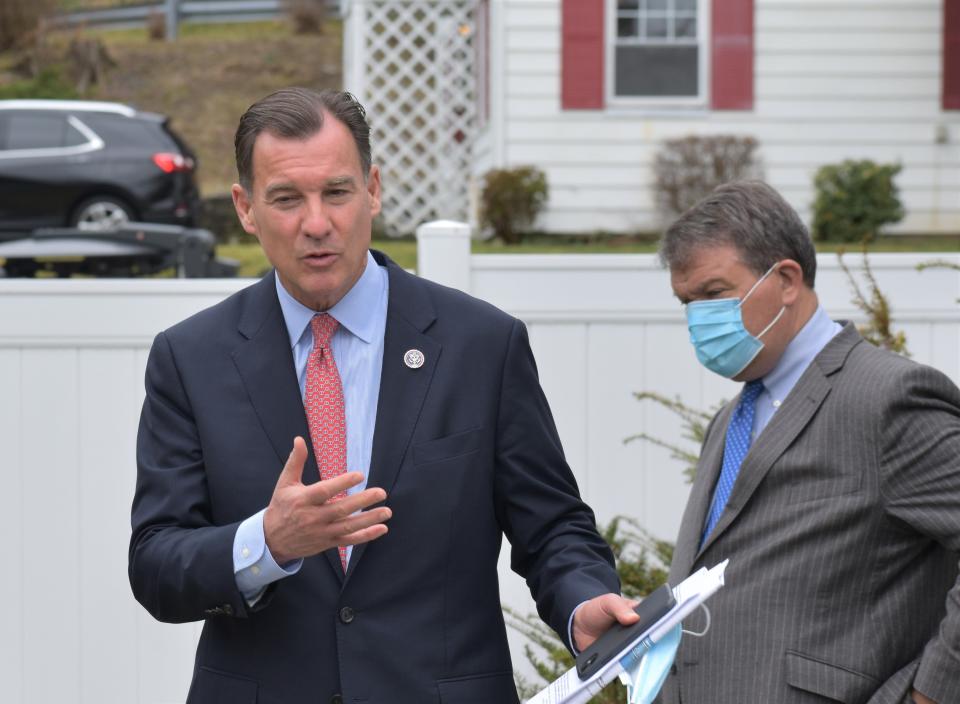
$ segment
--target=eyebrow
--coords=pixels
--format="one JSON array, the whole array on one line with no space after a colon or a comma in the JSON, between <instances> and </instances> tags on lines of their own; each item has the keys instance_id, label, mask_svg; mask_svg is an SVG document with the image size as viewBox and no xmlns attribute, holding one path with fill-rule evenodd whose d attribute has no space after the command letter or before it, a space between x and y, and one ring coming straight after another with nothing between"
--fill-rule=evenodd
<instances>
[{"instance_id":1,"label":"eyebrow","mask_svg":"<svg viewBox=\"0 0 960 704\"><path fill-rule=\"evenodd\" d=\"M270 184L264 191L264 197L267 198L279 192L288 191L295 191L296 189L291 183L285 182Z\"/></svg>"},{"instance_id":2,"label":"eyebrow","mask_svg":"<svg viewBox=\"0 0 960 704\"><path fill-rule=\"evenodd\" d=\"M702 283L695 289L689 292L689 296L681 296L674 292L674 296L682 302L685 302L698 295L702 294L712 286L719 285L729 288L731 285L729 281L721 277L714 277Z\"/></svg>"},{"instance_id":3,"label":"eyebrow","mask_svg":"<svg viewBox=\"0 0 960 704\"><path fill-rule=\"evenodd\" d=\"M329 179L324 184L325 188L328 188L354 184L355 180L352 176L342 176Z\"/></svg>"},{"instance_id":4,"label":"eyebrow","mask_svg":"<svg viewBox=\"0 0 960 704\"><path fill-rule=\"evenodd\" d=\"M272 184L265 189L263 197L268 198L279 192L294 191L298 190L296 186L289 182L281 182ZM331 178L324 182L323 189L335 188L345 186L351 186L355 183L355 179L351 176L341 176Z\"/></svg>"}]
</instances>

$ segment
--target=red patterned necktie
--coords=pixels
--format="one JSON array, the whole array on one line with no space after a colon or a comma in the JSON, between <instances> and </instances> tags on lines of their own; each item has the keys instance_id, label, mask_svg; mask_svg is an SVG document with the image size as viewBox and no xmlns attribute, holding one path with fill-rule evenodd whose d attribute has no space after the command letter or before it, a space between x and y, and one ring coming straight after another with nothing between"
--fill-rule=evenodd
<instances>
[{"instance_id":1,"label":"red patterned necktie","mask_svg":"<svg viewBox=\"0 0 960 704\"><path fill-rule=\"evenodd\" d=\"M344 401L341 382L330 344L333 335L338 325L338 321L325 312L314 316L311 320L314 344L307 363L304 403L314 452L321 480L333 479L346 471L346 427ZM347 547L339 545L338 549L344 572L347 566ZM339 500L346 497L346 492L342 492L330 500Z\"/></svg>"}]
</instances>

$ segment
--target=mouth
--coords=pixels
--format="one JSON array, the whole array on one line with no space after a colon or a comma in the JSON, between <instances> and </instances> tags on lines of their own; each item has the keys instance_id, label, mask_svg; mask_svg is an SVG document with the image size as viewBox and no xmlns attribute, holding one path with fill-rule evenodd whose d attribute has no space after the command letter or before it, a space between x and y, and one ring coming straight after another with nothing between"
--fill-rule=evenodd
<instances>
[{"instance_id":1,"label":"mouth","mask_svg":"<svg viewBox=\"0 0 960 704\"><path fill-rule=\"evenodd\" d=\"M312 267L325 267L330 265L336 260L339 255L332 252L318 252L314 253L308 253L301 258L304 263Z\"/></svg>"}]
</instances>

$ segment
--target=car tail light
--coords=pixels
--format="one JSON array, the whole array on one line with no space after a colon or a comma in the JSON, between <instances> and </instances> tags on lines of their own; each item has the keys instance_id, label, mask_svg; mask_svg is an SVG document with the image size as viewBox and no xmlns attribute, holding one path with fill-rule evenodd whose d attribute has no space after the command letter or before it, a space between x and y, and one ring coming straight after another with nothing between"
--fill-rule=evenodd
<instances>
[{"instance_id":1,"label":"car tail light","mask_svg":"<svg viewBox=\"0 0 960 704\"><path fill-rule=\"evenodd\" d=\"M175 153L157 153L153 155L152 159L156 166L166 173L183 172L192 171L194 168L194 159Z\"/></svg>"}]
</instances>

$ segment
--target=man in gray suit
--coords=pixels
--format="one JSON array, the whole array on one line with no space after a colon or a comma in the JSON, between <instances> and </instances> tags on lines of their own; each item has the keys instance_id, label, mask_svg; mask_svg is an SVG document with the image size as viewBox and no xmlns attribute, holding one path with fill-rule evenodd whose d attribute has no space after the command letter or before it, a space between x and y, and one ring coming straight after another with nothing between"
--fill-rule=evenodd
<instances>
[{"instance_id":1,"label":"man in gray suit","mask_svg":"<svg viewBox=\"0 0 960 704\"><path fill-rule=\"evenodd\" d=\"M814 286L816 259L809 235L795 212L773 189L756 181L725 184L682 216L665 234L661 251L675 294L686 307L691 339L701 363L717 373L745 383L741 394L716 415L707 429L696 478L682 521L669 578L675 584L700 567L730 558L725 587L709 601L714 623L704 638L684 638L660 698L668 704L812 703L816 702L954 704L960 701L960 392L944 374L864 342L852 324L838 325L820 308Z\"/></svg>"}]
</instances>

